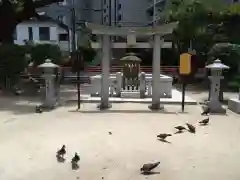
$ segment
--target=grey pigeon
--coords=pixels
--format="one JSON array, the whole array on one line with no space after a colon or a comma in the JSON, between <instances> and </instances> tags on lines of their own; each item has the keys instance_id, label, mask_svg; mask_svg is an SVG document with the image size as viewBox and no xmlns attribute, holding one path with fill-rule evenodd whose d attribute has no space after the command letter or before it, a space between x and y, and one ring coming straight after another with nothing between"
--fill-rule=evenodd
<instances>
[{"instance_id":1,"label":"grey pigeon","mask_svg":"<svg viewBox=\"0 0 240 180\"><path fill-rule=\"evenodd\" d=\"M77 164L79 162L80 158L78 154L76 152L73 158L72 157L71 163L73 163Z\"/></svg>"},{"instance_id":2,"label":"grey pigeon","mask_svg":"<svg viewBox=\"0 0 240 180\"><path fill-rule=\"evenodd\" d=\"M61 149L57 151L57 155L58 157L62 157L63 158L66 153L66 146L64 144Z\"/></svg>"},{"instance_id":3,"label":"grey pigeon","mask_svg":"<svg viewBox=\"0 0 240 180\"><path fill-rule=\"evenodd\" d=\"M185 127L181 126L176 126L175 129L179 130L177 131L182 131L186 129Z\"/></svg>"},{"instance_id":4,"label":"grey pigeon","mask_svg":"<svg viewBox=\"0 0 240 180\"><path fill-rule=\"evenodd\" d=\"M196 128L192 125L188 123L186 123L187 126L189 130L189 132L194 133L196 132Z\"/></svg>"},{"instance_id":5,"label":"grey pigeon","mask_svg":"<svg viewBox=\"0 0 240 180\"><path fill-rule=\"evenodd\" d=\"M157 136L157 137L163 140L164 140L169 136L173 136L171 134L163 133L158 135Z\"/></svg>"},{"instance_id":6,"label":"grey pigeon","mask_svg":"<svg viewBox=\"0 0 240 180\"><path fill-rule=\"evenodd\" d=\"M37 113L42 113L43 111L41 107L42 106L36 106L35 111Z\"/></svg>"},{"instance_id":7,"label":"grey pigeon","mask_svg":"<svg viewBox=\"0 0 240 180\"><path fill-rule=\"evenodd\" d=\"M147 173L151 171L155 168L161 163L159 162L155 162L157 163L152 163L144 164L140 170L141 171L145 173Z\"/></svg>"},{"instance_id":8,"label":"grey pigeon","mask_svg":"<svg viewBox=\"0 0 240 180\"><path fill-rule=\"evenodd\" d=\"M201 115L208 115L210 112L210 108L207 106L203 106L202 109L203 107L203 113L202 111Z\"/></svg>"}]
</instances>

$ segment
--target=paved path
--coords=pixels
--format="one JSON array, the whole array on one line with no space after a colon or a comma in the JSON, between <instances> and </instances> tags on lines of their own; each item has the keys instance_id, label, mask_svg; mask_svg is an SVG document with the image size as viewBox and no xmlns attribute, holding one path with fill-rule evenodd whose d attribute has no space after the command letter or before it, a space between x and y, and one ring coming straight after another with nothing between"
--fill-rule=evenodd
<instances>
[{"instance_id":1,"label":"paved path","mask_svg":"<svg viewBox=\"0 0 240 180\"><path fill-rule=\"evenodd\" d=\"M210 125L205 127L197 126L197 134L192 134L188 132L181 134L175 134L167 140L171 143L165 143L161 142L156 139L156 134L164 132L169 133L175 133L174 126L179 125L183 125L187 122L197 125L197 121L204 118L200 116L200 106L186 106L186 113L175 113L180 110L180 106L166 105L164 113L150 113L146 109L146 104L133 104L129 103L119 104L115 104L110 112L99 112L96 108L96 104L83 104L79 113L75 111L76 105L68 104L53 111L40 114L35 114L31 113L36 102L30 102L19 100L12 100L8 104L8 109L1 109L0 114L0 180L72 180L76 179L91 180L103 179L108 180L141 180L145 179L156 180L162 179L163 180L211 180L215 179L220 180L239 180L240 176L239 168L240 166L240 147L239 143L240 131L240 125L239 116L230 112L225 116L211 116ZM155 170L161 174L144 176L139 173L139 169L143 163L161 161L160 166ZM67 147L66 163L57 163L55 156L55 152L64 143ZM70 160L75 152L79 152L81 157L80 164L80 169L76 171L71 170ZM23 113L14 113L18 107L16 104L21 105ZM7 104L7 97L1 101ZM113 135L108 135L110 130Z\"/></svg>"}]
</instances>

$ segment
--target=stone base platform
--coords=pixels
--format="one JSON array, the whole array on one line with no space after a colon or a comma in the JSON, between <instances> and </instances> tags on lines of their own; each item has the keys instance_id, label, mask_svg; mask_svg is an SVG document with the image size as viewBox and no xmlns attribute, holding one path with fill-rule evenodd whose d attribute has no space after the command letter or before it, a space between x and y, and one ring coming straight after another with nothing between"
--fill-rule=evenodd
<instances>
[{"instance_id":1,"label":"stone base platform","mask_svg":"<svg viewBox=\"0 0 240 180\"><path fill-rule=\"evenodd\" d=\"M236 98L232 98L234 99L229 99L228 102L228 109L229 109L234 112L240 114L240 100Z\"/></svg>"},{"instance_id":2,"label":"stone base platform","mask_svg":"<svg viewBox=\"0 0 240 180\"><path fill-rule=\"evenodd\" d=\"M110 104L111 103L126 103L124 102L133 103L144 103L151 104L152 100L151 98L125 98L113 97L109 97ZM182 98L182 93L175 89L173 89L172 92L172 98L161 98L160 100L162 104L181 104ZM89 95L83 95L85 96L81 98L81 101L87 103L99 103L101 99L101 97L92 97ZM185 96L185 104L188 105L196 105L197 103L197 101L187 96ZM77 100L77 96L67 100L73 101Z\"/></svg>"}]
</instances>

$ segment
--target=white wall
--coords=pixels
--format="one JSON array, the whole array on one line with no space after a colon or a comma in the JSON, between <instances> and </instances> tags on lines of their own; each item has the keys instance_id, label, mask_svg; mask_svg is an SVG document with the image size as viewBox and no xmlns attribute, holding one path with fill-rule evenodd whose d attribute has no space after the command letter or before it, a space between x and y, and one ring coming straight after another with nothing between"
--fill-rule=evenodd
<instances>
[{"instance_id":1,"label":"white wall","mask_svg":"<svg viewBox=\"0 0 240 180\"><path fill-rule=\"evenodd\" d=\"M67 31L56 24L51 22L36 22L26 21L28 22L23 22L17 25L16 29L17 37L16 35L17 39L13 41L15 42L13 43L20 45L24 45L24 41L29 39L28 31L28 27L32 27L33 33L33 42L39 44L51 43L52 44L57 44L59 45L61 50L65 51L69 51L69 42L67 41L59 41L58 35L60 34L67 33ZM39 27L50 27L50 41L40 41L39 38Z\"/></svg>"}]
</instances>

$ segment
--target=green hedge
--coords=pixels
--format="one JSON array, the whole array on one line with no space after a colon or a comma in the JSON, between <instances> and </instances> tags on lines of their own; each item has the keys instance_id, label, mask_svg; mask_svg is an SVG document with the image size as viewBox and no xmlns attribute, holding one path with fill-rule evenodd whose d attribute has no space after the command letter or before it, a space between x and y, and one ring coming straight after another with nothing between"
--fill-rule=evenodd
<instances>
[{"instance_id":1,"label":"green hedge","mask_svg":"<svg viewBox=\"0 0 240 180\"><path fill-rule=\"evenodd\" d=\"M24 46L12 45L4 45L0 46L0 80L3 85L6 86L6 79L9 79L13 84L13 81L17 80L17 79L19 75L25 68L27 64L25 57L26 50Z\"/></svg>"},{"instance_id":2,"label":"green hedge","mask_svg":"<svg viewBox=\"0 0 240 180\"><path fill-rule=\"evenodd\" d=\"M51 59L53 63L60 64L62 60L62 53L59 47L55 45L47 44L40 44L38 45L32 46L32 48L30 50L31 57L33 61L35 66L36 66L43 63L47 59Z\"/></svg>"},{"instance_id":3,"label":"green hedge","mask_svg":"<svg viewBox=\"0 0 240 180\"><path fill-rule=\"evenodd\" d=\"M36 66L43 63L47 58L51 59L54 63L59 64L61 63L62 59L62 53L58 46L49 44L34 45L32 46L28 45L22 46L11 44L9 45L1 45L0 48L0 82L2 85L6 87L6 79L8 79L8 83L10 82L11 85L15 83L20 75L28 65L30 59L26 59L26 54L30 54L31 58L31 62L32 60L34 64L34 66Z\"/></svg>"}]
</instances>

